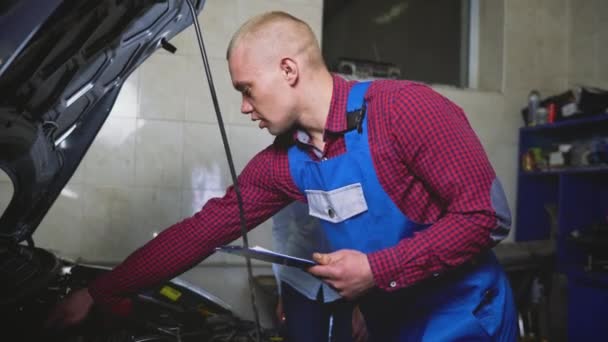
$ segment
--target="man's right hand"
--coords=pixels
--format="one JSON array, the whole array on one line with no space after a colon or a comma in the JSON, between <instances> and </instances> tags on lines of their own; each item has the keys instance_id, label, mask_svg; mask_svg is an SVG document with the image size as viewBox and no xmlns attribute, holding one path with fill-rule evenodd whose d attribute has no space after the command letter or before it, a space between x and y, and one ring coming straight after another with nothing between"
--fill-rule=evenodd
<instances>
[{"instance_id":1,"label":"man's right hand","mask_svg":"<svg viewBox=\"0 0 608 342\"><path fill-rule=\"evenodd\" d=\"M63 328L77 324L84 320L93 306L93 299L89 293L87 288L83 288L70 293L67 297L58 303L51 312L45 323L46 328Z\"/></svg>"}]
</instances>

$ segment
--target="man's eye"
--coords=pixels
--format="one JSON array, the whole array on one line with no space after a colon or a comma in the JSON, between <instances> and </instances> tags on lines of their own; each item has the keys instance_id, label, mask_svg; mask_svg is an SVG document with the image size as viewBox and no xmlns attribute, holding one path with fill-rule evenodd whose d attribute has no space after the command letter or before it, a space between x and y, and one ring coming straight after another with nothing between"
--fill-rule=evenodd
<instances>
[{"instance_id":1,"label":"man's eye","mask_svg":"<svg viewBox=\"0 0 608 342\"><path fill-rule=\"evenodd\" d=\"M249 97L251 96L251 89L248 87L244 89L242 93L246 96Z\"/></svg>"}]
</instances>

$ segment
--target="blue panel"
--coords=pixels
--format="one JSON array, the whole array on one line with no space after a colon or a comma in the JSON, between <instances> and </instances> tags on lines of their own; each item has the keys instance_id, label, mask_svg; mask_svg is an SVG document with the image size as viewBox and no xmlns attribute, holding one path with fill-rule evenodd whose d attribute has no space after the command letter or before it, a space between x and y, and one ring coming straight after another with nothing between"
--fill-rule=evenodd
<instances>
[{"instance_id":1,"label":"blue panel","mask_svg":"<svg viewBox=\"0 0 608 342\"><path fill-rule=\"evenodd\" d=\"M551 234L551 221L545 206L558 204L558 176L554 175L545 176L523 175L519 177L518 188L516 235L516 241L522 241L548 239Z\"/></svg>"},{"instance_id":2,"label":"blue panel","mask_svg":"<svg viewBox=\"0 0 608 342\"><path fill-rule=\"evenodd\" d=\"M608 315L608 274L588 273L580 271L571 271L568 275L568 335L569 341L608 341L608 325L606 322Z\"/></svg>"},{"instance_id":3,"label":"blue panel","mask_svg":"<svg viewBox=\"0 0 608 342\"><path fill-rule=\"evenodd\" d=\"M608 177L604 174L580 174L576 175L561 175L560 184L559 203L560 209L559 224L558 259L560 270L570 265L575 264L581 265L586 259L586 254L571 242L567 240L573 230L583 231L590 228L595 223L600 223L605 222L608 215Z\"/></svg>"},{"instance_id":4,"label":"blue panel","mask_svg":"<svg viewBox=\"0 0 608 342\"><path fill-rule=\"evenodd\" d=\"M371 81L367 81L365 82L360 82L355 84L352 89L349 95L347 103L347 112L352 112L357 111L361 109L364 102L364 97L368 88L371 84Z\"/></svg>"}]
</instances>

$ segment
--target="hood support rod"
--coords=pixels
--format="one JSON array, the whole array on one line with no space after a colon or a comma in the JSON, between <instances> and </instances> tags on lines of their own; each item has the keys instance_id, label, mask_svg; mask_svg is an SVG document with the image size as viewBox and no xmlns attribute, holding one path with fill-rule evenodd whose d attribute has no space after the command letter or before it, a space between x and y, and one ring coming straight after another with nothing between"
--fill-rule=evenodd
<instances>
[{"instance_id":1,"label":"hood support rod","mask_svg":"<svg viewBox=\"0 0 608 342\"><path fill-rule=\"evenodd\" d=\"M246 222L243 205L243 201L239 186L230 148L225 128L221 114L208 59L198 19L192 0L186 0L191 12L193 22L196 33L199 48L203 61L206 77L208 81L211 95L227 159L239 208L239 215L240 219L243 244L244 248L248 248L249 244L247 234ZM260 342L261 334L259 315L256 304L253 276L250 257L246 256L246 262L250 292L251 302L256 324L256 341Z\"/></svg>"}]
</instances>

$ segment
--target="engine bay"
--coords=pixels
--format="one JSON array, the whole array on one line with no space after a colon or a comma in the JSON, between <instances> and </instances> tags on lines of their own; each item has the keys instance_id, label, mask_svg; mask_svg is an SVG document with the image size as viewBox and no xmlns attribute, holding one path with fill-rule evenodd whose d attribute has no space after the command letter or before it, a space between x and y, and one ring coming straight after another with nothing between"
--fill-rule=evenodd
<instances>
[{"instance_id":1,"label":"engine bay","mask_svg":"<svg viewBox=\"0 0 608 342\"><path fill-rule=\"evenodd\" d=\"M4 336L19 336L19 341L80 342L152 342L156 341L177 342L195 341L236 342L258 341L255 323L236 316L218 300L198 289L182 282L167 282L133 297L133 313L127 318L118 318L103 312L95 307L86 319L79 325L62 330L52 330L45 328L44 323L53 306L71 292L84 287L102 272L107 272L109 268L93 265L83 265L59 259L54 267L31 267L39 262L40 257L33 257L29 264L2 265L4 271L11 267L16 267L29 277L27 284L32 284L32 277L49 280L43 284L38 280L39 287L18 294L15 286L4 288L6 296L0 306L0 314L6 327ZM259 341L283 341L278 332L263 329ZM52 258L52 254L42 252L45 259ZM45 260L45 265L52 265L49 260ZM51 274L39 274L47 271Z\"/></svg>"}]
</instances>

